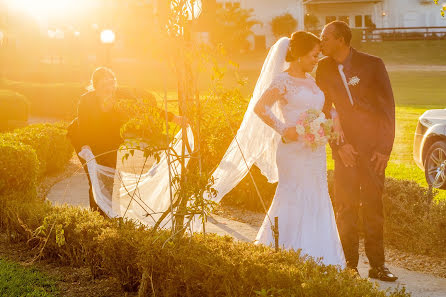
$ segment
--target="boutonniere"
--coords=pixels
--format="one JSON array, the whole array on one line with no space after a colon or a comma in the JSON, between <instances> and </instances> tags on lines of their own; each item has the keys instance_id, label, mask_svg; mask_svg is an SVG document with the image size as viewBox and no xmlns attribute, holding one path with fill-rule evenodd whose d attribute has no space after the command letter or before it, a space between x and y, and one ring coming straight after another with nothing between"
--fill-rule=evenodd
<instances>
[{"instance_id":1,"label":"boutonniere","mask_svg":"<svg viewBox=\"0 0 446 297\"><path fill-rule=\"evenodd\" d=\"M359 84L360 80L361 79L356 76L353 77L351 77L348 82L348 85L353 86L355 86Z\"/></svg>"}]
</instances>

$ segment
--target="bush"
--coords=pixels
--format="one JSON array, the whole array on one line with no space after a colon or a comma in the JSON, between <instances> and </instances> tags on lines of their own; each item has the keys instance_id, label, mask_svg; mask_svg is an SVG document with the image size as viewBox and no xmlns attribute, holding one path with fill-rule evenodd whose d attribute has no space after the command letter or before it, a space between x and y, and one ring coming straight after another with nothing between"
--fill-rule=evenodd
<instances>
[{"instance_id":1,"label":"bush","mask_svg":"<svg viewBox=\"0 0 446 297\"><path fill-rule=\"evenodd\" d=\"M107 220L98 213L76 207L63 206L61 207L52 207L45 215L40 218L41 226L33 226L38 229L37 236L45 245L42 255L49 258L59 259L63 264L68 264L77 266L81 266L85 264L89 266L93 276L99 275L101 270L98 241L96 239L103 231L113 225L112 222Z\"/></svg>"},{"instance_id":2,"label":"bush","mask_svg":"<svg viewBox=\"0 0 446 297\"><path fill-rule=\"evenodd\" d=\"M446 252L443 247L446 245L446 202L442 201L438 202L433 199L435 194L426 189L421 187L416 182L391 179L387 179L383 199L386 217L385 226L385 238L387 243L399 249L418 254L423 254L442 258L446 258Z\"/></svg>"},{"instance_id":3,"label":"bush","mask_svg":"<svg viewBox=\"0 0 446 297\"><path fill-rule=\"evenodd\" d=\"M29 146L19 142L0 138L0 196L6 196L17 195L17 197L23 197L28 195L35 196L36 192L35 192L38 173L38 160L35 151Z\"/></svg>"},{"instance_id":4,"label":"bush","mask_svg":"<svg viewBox=\"0 0 446 297\"><path fill-rule=\"evenodd\" d=\"M30 208L40 215L41 226L34 232L28 234L28 243L31 248L37 248L43 257L53 259L61 263L75 265L94 265L96 273L100 271L119 280L124 290L131 291L139 290L140 296L280 296L386 296L385 291L379 291L371 282L357 278L348 271L338 271L335 267L322 265L312 259L301 256L299 252L291 251L281 251L277 253L271 248L235 241L231 238L214 235L195 235L174 241L170 240L170 231L154 231L131 222L118 219L108 220L93 212L71 207L50 207L46 205L22 204L21 208L16 206L17 216L23 219L18 229L30 229L35 226L36 221L29 222L27 215ZM393 291L390 296L409 296L402 289Z\"/></svg>"},{"instance_id":5,"label":"bush","mask_svg":"<svg viewBox=\"0 0 446 297\"><path fill-rule=\"evenodd\" d=\"M2 88L23 94L29 99L30 105L30 111L33 116L48 117L64 119L73 119L77 114L77 107L81 95L87 92L84 86L78 83L63 83L51 84L35 83L11 81L0 81L0 88ZM121 98L132 98L136 97L145 98L149 100L154 100L153 95L142 89L137 89L126 86L120 86L116 95Z\"/></svg>"},{"instance_id":6,"label":"bush","mask_svg":"<svg viewBox=\"0 0 446 297\"><path fill-rule=\"evenodd\" d=\"M7 129L15 128L26 125L29 116L30 104L26 97L18 93L12 91L6 90L0 90L0 131L9 130Z\"/></svg>"},{"instance_id":7,"label":"bush","mask_svg":"<svg viewBox=\"0 0 446 297\"><path fill-rule=\"evenodd\" d=\"M285 37L291 37L291 35L295 30L297 26L297 20L289 13L287 13L280 16L273 18L271 25L272 31L274 35L276 38Z\"/></svg>"},{"instance_id":8,"label":"bush","mask_svg":"<svg viewBox=\"0 0 446 297\"><path fill-rule=\"evenodd\" d=\"M63 124L35 124L24 128L18 129L0 136L3 139L12 142L20 142L29 145L35 150L39 164L39 176L58 171L64 168L64 167L72 156L73 149L69 141L66 136L67 132Z\"/></svg>"},{"instance_id":9,"label":"bush","mask_svg":"<svg viewBox=\"0 0 446 297\"><path fill-rule=\"evenodd\" d=\"M79 97L85 92L85 88L80 84L74 83L44 84L24 82L6 81L2 81L0 84L0 88L12 90L26 96L30 102L31 106L31 114L35 116L48 117L65 118L63 119L73 118L76 113Z\"/></svg>"}]
</instances>

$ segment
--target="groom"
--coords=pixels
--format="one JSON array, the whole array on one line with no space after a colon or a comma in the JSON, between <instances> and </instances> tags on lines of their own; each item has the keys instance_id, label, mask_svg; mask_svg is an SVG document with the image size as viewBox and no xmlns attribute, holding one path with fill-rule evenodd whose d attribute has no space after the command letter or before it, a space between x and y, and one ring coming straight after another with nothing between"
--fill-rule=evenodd
<instances>
[{"instance_id":1,"label":"groom","mask_svg":"<svg viewBox=\"0 0 446 297\"><path fill-rule=\"evenodd\" d=\"M316 75L317 83L325 94L326 100L324 112L329 116L333 103L344 132L343 143L331 143L335 163L335 201L337 205L337 223L348 267L356 271L359 258L358 250L359 246L358 225L359 210L362 205L365 239L365 250L370 263L369 277L386 281L394 281L398 278L389 271L385 264L383 240L383 225L384 221L382 199L386 169L393 145L395 133L395 107L392 89L386 69L381 59L357 51L350 46L352 35L351 30L346 23L337 21L327 24L322 33L321 50L326 57L320 61Z\"/></svg>"}]
</instances>

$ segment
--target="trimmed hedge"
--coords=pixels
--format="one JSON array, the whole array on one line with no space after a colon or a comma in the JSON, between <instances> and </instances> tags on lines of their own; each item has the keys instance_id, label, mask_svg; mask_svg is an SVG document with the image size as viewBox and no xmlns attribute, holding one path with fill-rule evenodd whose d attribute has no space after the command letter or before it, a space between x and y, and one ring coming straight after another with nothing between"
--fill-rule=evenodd
<instances>
[{"instance_id":1,"label":"trimmed hedge","mask_svg":"<svg viewBox=\"0 0 446 297\"><path fill-rule=\"evenodd\" d=\"M28 120L30 108L30 104L26 97L20 94L13 91L0 89L0 131L11 129L26 125Z\"/></svg>"},{"instance_id":2,"label":"trimmed hedge","mask_svg":"<svg viewBox=\"0 0 446 297\"><path fill-rule=\"evenodd\" d=\"M11 90L17 92L26 96L30 102L31 106L31 114L35 116L64 118L65 119L74 117L78 101L81 95L85 92L85 87L78 83L39 84L39 83L18 82L14 81L0 81L0 88Z\"/></svg>"},{"instance_id":3,"label":"trimmed hedge","mask_svg":"<svg viewBox=\"0 0 446 297\"><path fill-rule=\"evenodd\" d=\"M409 296L404 289L398 289L387 293L378 289L370 282L364 279L356 278L350 271L339 271L334 267L321 265L312 259L301 256L299 252L291 251L281 251L277 253L268 247L238 242L229 237L222 237L215 235L195 235L171 242L169 231L156 231L137 225L133 222L117 219L107 220L95 212L73 207L51 207L47 204L30 203L20 205L11 201L6 201L7 208L23 220L21 224L8 224L11 236L28 242L30 248L35 248L41 256L69 265L89 265L94 276L103 274L117 278L125 291L139 291L139 296L299 296L391 296L398 297ZM27 218L32 208L31 220Z\"/></svg>"},{"instance_id":4,"label":"trimmed hedge","mask_svg":"<svg viewBox=\"0 0 446 297\"><path fill-rule=\"evenodd\" d=\"M38 124L15 130L9 133L0 134L0 197L10 197L14 197L15 200L33 200L36 196L37 190L37 181L45 174L51 173L62 169L68 162L72 155L72 149L71 145L66 137L66 131L62 124L51 125L49 124Z\"/></svg>"},{"instance_id":5,"label":"trimmed hedge","mask_svg":"<svg viewBox=\"0 0 446 297\"><path fill-rule=\"evenodd\" d=\"M35 152L30 146L16 141L10 141L0 138L0 196L8 196L16 195L16 200L20 197L24 197L28 195L34 197L36 193L36 185L38 174L39 161Z\"/></svg>"},{"instance_id":6,"label":"trimmed hedge","mask_svg":"<svg viewBox=\"0 0 446 297\"><path fill-rule=\"evenodd\" d=\"M72 156L73 149L69 141L66 136L67 132L63 124L35 124L27 127L15 130L9 133L5 133L0 136L3 140L11 143L18 142L29 145L35 152L39 161L39 176L62 170Z\"/></svg>"},{"instance_id":7,"label":"trimmed hedge","mask_svg":"<svg viewBox=\"0 0 446 297\"><path fill-rule=\"evenodd\" d=\"M81 95L87 92L85 86L79 83L57 83L53 84L35 83L14 81L4 80L0 82L0 88L20 93L26 96L30 103L30 111L33 116L50 117L64 119L72 119L76 116L78 103ZM155 100L152 94L142 89L137 89L126 86L119 86L117 96L121 98L131 98L135 97L147 98L152 101Z\"/></svg>"}]
</instances>

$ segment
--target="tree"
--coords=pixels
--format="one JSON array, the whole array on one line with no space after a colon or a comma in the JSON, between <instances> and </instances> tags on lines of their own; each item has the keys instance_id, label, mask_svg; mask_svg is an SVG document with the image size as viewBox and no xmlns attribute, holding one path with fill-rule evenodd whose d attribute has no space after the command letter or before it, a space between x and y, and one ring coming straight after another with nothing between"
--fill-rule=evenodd
<instances>
[{"instance_id":1,"label":"tree","mask_svg":"<svg viewBox=\"0 0 446 297\"><path fill-rule=\"evenodd\" d=\"M319 21L318 17L312 14L306 14L304 20L305 28L310 31L312 30L316 30L319 24Z\"/></svg>"},{"instance_id":2,"label":"tree","mask_svg":"<svg viewBox=\"0 0 446 297\"><path fill-rule=\"evenodd\" d=\"M216 11L215 20L211 25L209 29L211 39L214 44L222 44L225 49L232 52L238 52L249 49L248 37L254 34L252 30L253 26L259 23L259 22L253 19L253 9L248 9L250 10L234 7L228 8L221 8Z\"/></svg>"},{"instance_id":3,"label":"tree","mask_svg":"<svg viewBox=\"0 0 446 297\"><path fill-rule=\"evenodd\" d=\"M275 17L271 22L272 30L273 33L276 38L284 37L285 36L289 37L296 30L297 24L297 20L289 13L287 13L280 16Z\"/></svg>"}]
</instances>

